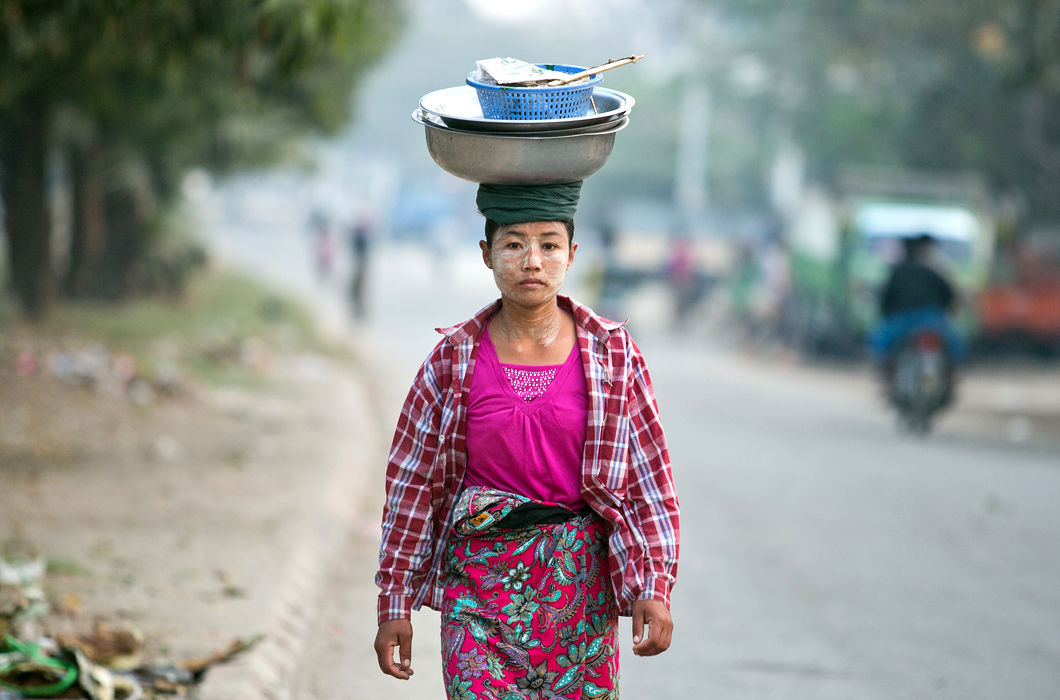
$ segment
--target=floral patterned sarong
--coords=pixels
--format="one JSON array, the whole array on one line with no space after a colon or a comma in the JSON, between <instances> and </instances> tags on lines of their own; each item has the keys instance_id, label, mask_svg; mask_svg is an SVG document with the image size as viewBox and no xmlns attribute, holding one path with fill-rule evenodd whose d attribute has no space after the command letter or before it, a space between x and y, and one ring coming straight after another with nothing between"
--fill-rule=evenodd
<instances>
[{"instance_id":1,"label":"floral patterned sarong","mask_svg":"<svg viewBox=\"0 0 1060 700\"><path fill-rule=\"evenodd\" d=\"M565 522L505 529L504 517L530 499L492 489L474 487L463 492L446 555L444 580L446 591L442 612L443 671L449 700L580 700L584 698L618 699L617 609L606 573L607 534L604 524L596 515L576 515Z\"/></svg>"}]
</instances>

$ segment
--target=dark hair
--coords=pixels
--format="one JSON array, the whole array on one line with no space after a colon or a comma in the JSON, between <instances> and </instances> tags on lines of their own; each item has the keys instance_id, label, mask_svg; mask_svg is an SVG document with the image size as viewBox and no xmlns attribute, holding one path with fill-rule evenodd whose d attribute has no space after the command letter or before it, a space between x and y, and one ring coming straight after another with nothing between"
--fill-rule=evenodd
<instances>
[{"instance_id":1,"label":"dark hair","mask_svg":"<svg viewBox=\"0 0 1060 700\"><path fill-rule=\"evenodd\" d=\"M493 238L496 231L500 228L501 224L487 217L485 220L485 228L484 233L486 242L488 248L492 248ZM574 221L562 221L567 231L568 235L568 245L572 242L574 234Z\"/></svg>"},{"instance_id":2,"label":"dark hair","mask_svg":"<svg viewBox=\"0 0 1060 700\"><path fill-rule=\"evenodd\" d=\"M903 239L903 247L905 257L910 259L922 256L935 245L935 238L929 233L920 233Z\"/></svg>"}]
</instances>

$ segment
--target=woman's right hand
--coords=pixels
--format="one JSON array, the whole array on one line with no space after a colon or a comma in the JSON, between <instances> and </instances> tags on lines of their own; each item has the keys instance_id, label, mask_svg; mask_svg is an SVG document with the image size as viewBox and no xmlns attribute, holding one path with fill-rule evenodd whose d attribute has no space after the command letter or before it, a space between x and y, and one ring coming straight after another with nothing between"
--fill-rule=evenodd
<instances>
[{"instance_id":1,"label":"woman's right hand","mask_svg":"<svg viewBox=\"0 0 1060 700\"><path fill-rule=\"evenodd\" d=\"M402 680L407 680L414 674L411 665L411 648L413 632L411 621L406 619L398 619L384 622L379 626L374 645L380 669L386 674ZM400 662L395 662L394 655L394 648L398 648Z\"/></svg>"}]
</instances>

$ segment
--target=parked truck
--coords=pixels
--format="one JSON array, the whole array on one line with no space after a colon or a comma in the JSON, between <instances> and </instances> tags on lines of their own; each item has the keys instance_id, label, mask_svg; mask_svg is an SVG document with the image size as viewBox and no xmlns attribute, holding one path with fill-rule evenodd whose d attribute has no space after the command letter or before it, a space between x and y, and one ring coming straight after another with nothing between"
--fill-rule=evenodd
<instances>
[{"instance_id":1,"label":"parked truck","mask_svg":"<svg viewBox=\"0 0 1060 700\"><path fill-rule=\"evenodd\" d=\"M1032 353L1060 355L1060 228L1030 229L1009 242L998 258L991 281L978 297L978 313L981 326L976 345L985 352L1025 354Z\"/></svg>"},{"instance_id":2,"label":"parked truck","mask_svg":"<svg viewBox=\"0 0 1060 700\"><path fill-rule=\"evenodd\" d=\"M974 300L988 280L994 250L996 224L987 188L979 176L960 173L930 173L912 170L846 169L832 187L808 185L784 222L784 240L789 255L790 289L783 320L785 333L808 353L855 356L865 348L865 340L878 316L877 296L890 267L901 255L903 238L927 233L939 242L939 265L955 286L963 302L957 316L958 326L967 334L975 333L977 322Z\"/></svg>"}]
</instances>

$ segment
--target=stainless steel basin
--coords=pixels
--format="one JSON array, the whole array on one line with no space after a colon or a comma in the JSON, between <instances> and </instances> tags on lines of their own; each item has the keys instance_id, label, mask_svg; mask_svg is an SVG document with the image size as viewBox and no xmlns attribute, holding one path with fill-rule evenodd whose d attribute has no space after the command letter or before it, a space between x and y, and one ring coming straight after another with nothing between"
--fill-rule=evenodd
<instances>
[{"instance_id":1,"label":"stainless steel basin","mask_svg":"<svg viewBox=\"0 0 1060 700\"><path fill-rule=\"evenodd\" d=\"M616 134L628 124L628 117L617 120L613 128L585 133L531 136L455 130L430 122L417 109L412 116L413 120L423 125L429 153L437 164L449 173L472 182L496 184L546 184L583 180L601 168L611 154Z\"/></svg>"}]
</instances>

